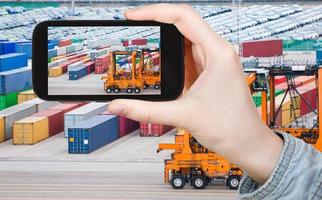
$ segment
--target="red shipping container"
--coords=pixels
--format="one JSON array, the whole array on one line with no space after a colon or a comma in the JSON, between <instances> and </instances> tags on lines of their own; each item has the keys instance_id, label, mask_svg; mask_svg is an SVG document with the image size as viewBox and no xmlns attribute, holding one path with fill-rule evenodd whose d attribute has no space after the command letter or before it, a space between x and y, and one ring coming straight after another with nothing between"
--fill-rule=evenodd
<instances>
[{"instance_id":1,"label":"red shipping container","mask_svg":"<svg viewBox=\"0 0 322 200\"><path fill-rule=\"evenodd\" d=\"M92 73L95 69L95 63L93 62L89 62L85 63L85 66L87 66L87 72L88 74Z\"/></svg>"},{"instance_id":2,"label":"red shipping container","mask_svg":"<svg viewBox=\"0 0 322 200\"><path fill-rule=\"evenodd\" d=\"M110 59L110 55L108 54L109 55L104 55L96 58L95 63L96 66L100 66L105 65L103 66L107 65L105 66L109 65Z\"/></svg>"},{"instance_id":3,"label":"red shipping container","mask_svg":"<svg viewBox=\"0 0 322 200\"><path fill-rule=\"evenodd\" d=\"M97 74L101 74L107 71L107 68L105 67L99 67L95 66L95 72L93 73Z\"/></svg>"},{"instance_id":4,"label":"red shipping container","mask_svg":"<svg viewBox=\"0 0 322 200\"><path fill-rule=\"evenodd\" d=\"M282 40L263 40L259 41L255 41L243 42L241 45L241 52L242 57L252 57L250 56L259 57L268 57L279 56L283 54L283 49Z\"/></svg>"},{"instance_id":5,"label":"red shipping container","mask_svg":"<svg viewBox=\"0 0 322 200\"><path fill-rule=\"evenodd\" d=\"M123 116L118 116L119 118L119 137L122 137L129 134L138 129L139 129L139 122L132 120ZM110 113L106 111L106 112L100 114L107 115L111 115Z\"/></svg>"},{"instance_id":6,"label":"red shipping container","mask_svg":"<svg viewBox=\"0 0 322 200\"><path fill-rule=\"evenodd\" d=\"M67 46L72 44L72 43L71 39L63 39L65 40L60 40L59 43L59 47Z\"/></svg>"},{"instance_id":7,"label":"red shipping container","mask_svg":"<svg viewBox=\"0 0 322 200\"><path fill-rule=\"evenodd\" d=\"M317 88L314 88L302 94L303 100L301 97L300 101L301 115L302 116L311 112L313 111L309 108L309 106L304 102L306 101L314 110L317 109Z\"/></svg>"},{"instance_id":8,"label":"red shipping container","mask_svg":"<svg viewBox=\"0 0 322 200\"><path fill-rule=\"evenodd\" d=\"M285 83L286 81L286 77L284 76L278 76L280 77L275 77L275 85L282 84L280 83Z\"/></svg>"},{"instance_id":9,"label":"red shipping container","mask_svg":"<svg viewBox=\"0 0 322 200\"><path fill-rule=\"evenodd\" d=\"M66 113L79 107L83 105L82 103L76 103L70 102L72 103L67 102L69 103L61 103L55 106L49 108L49 110L61 110L65 113Z\"/></svg>"},{"instance_id":10,"label":"red shipping container","mask_svg":"<svg viewBox=\"0 0 322 200\"><path fill-rule=\"evenodd\" d=\"M147 45L147 39L141 38L143 39L140 39L126 40L122 42L123 46L139 45Z\"/></svg>"},{"instance_id":11,"label":"red shipping container","mask_svg":"<svg viewBox=\"0 0 322 200\"><path fill-rule=\"evenodd\" d=\"M166 133L173 129L173 127L164 125L160 125L148 123L145 123L141 122L140 125L140 136L152 136L157 137L161 136Z\"/></svg>"},{"instance_id":12,"label":"red shipping container","mask_svg":"<svg viewBox=\"0 0 322 200\"><path fill-rule=\"evenodd\" d=\"M40 117L47 117L48 119L48 124L49 136L52 136L57 134L63 132L64 128L64 112L63 110L59 110L47 109L34 114L34 115L31 116Z\"/></svg>"}]
</instances>

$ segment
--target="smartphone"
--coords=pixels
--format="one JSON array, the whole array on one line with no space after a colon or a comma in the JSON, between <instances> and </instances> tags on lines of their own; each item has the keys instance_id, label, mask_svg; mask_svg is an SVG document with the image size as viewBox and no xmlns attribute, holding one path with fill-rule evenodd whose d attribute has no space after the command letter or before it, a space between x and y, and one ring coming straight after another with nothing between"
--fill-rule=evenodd
<instances>
[{"instance_id":1,"label":"smartphone","mask_svg":"<svg viewBox=\"0 0 322 200\"><path fill-rule=\"evenodd\" d=\"M47 100L89 100L112 100L118 98L137 99L157 101L174 100L181 94L184 82L184 41L183 37L174 25L152 21L106 20L60 20L58 21L45 21L38 24L33 31L32 46L33 51L32 62L33 88L38 97Z\"/></svg>"}]
</instances>

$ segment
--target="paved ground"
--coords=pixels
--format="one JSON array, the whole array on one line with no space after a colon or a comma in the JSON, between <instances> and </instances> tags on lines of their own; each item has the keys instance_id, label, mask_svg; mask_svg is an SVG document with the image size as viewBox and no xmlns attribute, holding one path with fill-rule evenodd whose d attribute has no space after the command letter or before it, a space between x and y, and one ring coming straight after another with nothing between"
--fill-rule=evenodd
<instances>
[{"instance_id":1,"label":"paved ground","mask_svg":"<svg viewBox=\"0 0 322 200\"><path fill-rule=\"evenodd\" d=\"M10 141L0 144L0 200L11 198L17 199L34 198L55 198L60 199L71 198L126 199L201 199L218 199L222 200L235 199L236 192L226 189L222 180L218 180L206 189L201 191L192 189L188 184L183 191L174 190L168 185L163 183L163 159L169 158L170 152L166 151L156 154L157 144L171 142L174 140L174 132L171 132L161 137L139 137L137 131L127 136L88 155L71 155L67 153L67 143L62 133L35 145L12 145Z\"/></svg>"},{"instance_id":2,"label":"paved ground","mask_svg":"<svg viewBox=\"0 0 322 200\"><path fill-rule=\"evenodd\" d=\"M51 95L108 95L104 90L104 81L100 79L104 75L100 74L96 74L92 73L86 76L81 78L78 80L68 80L68 74L66 73L62 75L57 77L49 77L48 80L48 93ZM153 94L159 94L162 92L159 90L154 89L151 87L141 91L141 92L137 94L133 92L132 95ZM129 94L124 91L121 92L116 95ZM115 92L110 94L115 95Z\"/></svg>"}]
</instances>

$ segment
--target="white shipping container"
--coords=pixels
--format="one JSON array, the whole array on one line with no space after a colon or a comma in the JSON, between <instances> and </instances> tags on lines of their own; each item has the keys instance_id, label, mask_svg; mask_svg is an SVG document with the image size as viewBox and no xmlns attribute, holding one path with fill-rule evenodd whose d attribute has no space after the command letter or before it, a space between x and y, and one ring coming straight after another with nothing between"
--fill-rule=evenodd
<instances>
[{"instance_id":1,"label":"white shipping container","mask_svg":"<svg viewBox=\"0 0 322 200\"><path fill-rule=\"evenodd\" d=\"M75 45L75 51L78 51L83 50L83 44L82 43L78 43L76 44Z\"/></svg>"},{"instance_id":2,"label":"white shipping container","mask_svg":"<svg viewBox=\"0 0 322 200\"><path fill-rule=\"evenodd\" d=\"M4 121L3 127L4 133L0 133L1 135L5 135L5 139L7 140L11 138L12 138L12 131L13 123L21 119L28 117L37 112L37 106L34 104L27 104L21 103L23 104L18 104L9 108L0 111L0 117L3 117Z\"/></svg>"},{"instance_id":3,"label":"white shipping container","mask_svg":"<svg viewBox=\"0 0 322 200\"><path fill-rule=\"evenodd\" d=\"M36 99L29 100L25 102L21 103L23 104L34 105L36 106L36 110L37 112L47 109L51 107L59 104L59 102L57 101L45 101L39 98L34 98Z\"/></svg>"},{"instance_id":4,"label":"white shipping container","mask_svg":"<svg viewBox=\"0 0 322 200\"><path fill-rule=\"evenodd\" d=\"M57 48L57 54L58 56L63 55L67 54L66 53L66 47L61 47Z\"/></svg>"},{"instance_id":5,"label":"white shipping container","mask_svg":"<svg viewBox=\"0 0 322 200\"><path fill-rule=\"evenodd\" d=\"M88 49L92 49L97 47L101 45L102 40L87 40L87 47Z\"/></svg>"},{"instance_id":6,"label":"white shipping container","mask_svg":"<svg viewBox=\"0 0 322 200\"><path fill-rule=\"evenodd\" d=\"M67 113L65 113L64 118L64 122L65 128L64 126L65 133L65 137L68 137L68 128L70 128L76 125L76 124L88 119L92 117L100 114L106 111L108 103L104 103L92 102L90 103L85 105L81 107L71 111Z\"/></svg>"}]
</instances>

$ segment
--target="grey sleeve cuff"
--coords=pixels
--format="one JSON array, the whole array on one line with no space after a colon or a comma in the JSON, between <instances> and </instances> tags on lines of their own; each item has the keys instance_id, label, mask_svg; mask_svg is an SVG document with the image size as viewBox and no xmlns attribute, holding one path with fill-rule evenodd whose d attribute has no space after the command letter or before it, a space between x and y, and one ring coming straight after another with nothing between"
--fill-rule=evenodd
<instances>
[{"instance_id":1,"label":"grey sleeve cuff","mask_svg":"<svg viewBox=\"0 0 322 200\"><path fill-rule=\"evenodd\" d=\"M310 145L305 143L301 140L294 137L286 133L277 131L276 133L284 139L284 145L278 161L271 175L266 182L262 185L259 184L246 174L242 177L238 191L238 199L249 200L274 199L320 199L322 196L322 154Z\"/></svg>"}]
</instances>

